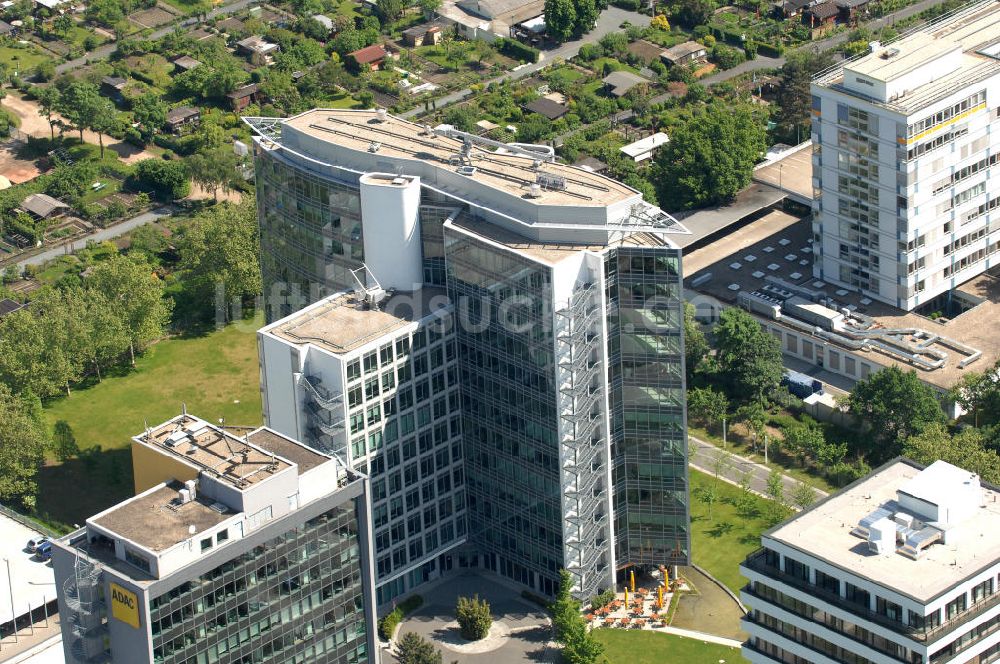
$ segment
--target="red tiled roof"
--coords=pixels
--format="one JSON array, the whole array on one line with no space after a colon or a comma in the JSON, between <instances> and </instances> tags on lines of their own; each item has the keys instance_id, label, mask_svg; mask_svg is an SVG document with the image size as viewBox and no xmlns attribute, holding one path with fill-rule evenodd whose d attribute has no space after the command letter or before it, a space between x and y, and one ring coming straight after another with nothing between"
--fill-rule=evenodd
<instances>
[{"instance_id":1,"label":"red tiled roof","mask_svg":"<svg viewBox=\"0 0 1000 664\"><path fill-rule=\"evenodd\" d=\"M382 60L388 55L386 51L380 44L376 44L358 50L348 54L359 64L368 64Z\"/></svg>"}]
</instances>

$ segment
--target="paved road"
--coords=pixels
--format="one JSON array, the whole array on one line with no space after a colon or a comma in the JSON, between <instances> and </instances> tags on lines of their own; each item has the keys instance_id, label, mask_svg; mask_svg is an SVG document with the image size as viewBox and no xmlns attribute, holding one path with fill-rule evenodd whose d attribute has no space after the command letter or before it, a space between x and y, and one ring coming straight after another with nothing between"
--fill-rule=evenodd
<instances>
[{"instance_id":1,"label":"paved road","mask_svg":"<svg viewBox=\"0 0 1000 664\"><path fill-rule=\"evenodd\" d=\"M713 476L716 470L719 453L726 455L726 461L721 470L720 478L739 485L745 472L751 471L751 488L759 494L767 496L767 482L771 469L742 456L725 451L709 443L689 435L690 464L697 469ZM791 503L790 498L794 490L802 483L798 480L783 474L782 477L786 502ZM818 489L814 489L817 499L827 496L827 493Z\"/></svg>"},{"instance_id":2,"label":"paved road","mask_svg":"<svg viewBox=\"0 0 1000 664\"><path fill-rule=\"evenodd\" d=\"M525 64L503 75L486 82L485 85L506 80L516 80L526 77L551 64L558 59L566 60L575 56L582 45L599 41L604 35L620 30L621 24L627 21L635 25L648 25L651 17L611 6L608 8L601 12L594 30L577 40L567 42L554 49L543 51L543 58L539 63ZM467 88L449 94L435 100L433 109L440 109L466 98L472 94L472 90ZM403 113L401 117L412 118L425 113L424 107L420 106Z\"/></svg>"},{"instance_id":3,"label":"paved road","mask_svg":"<svg viewBox=\"0 0 1000 664\"><path fill-rule=\"evenodd\" d=\"M174 214L178 210L171 206L164 206L139 215L103 229L98 230L86 236L69 243L48 249L40 253L22 260L16 263L18 270L22 272L27 265L39 265L65 254L70 254L83 248L90 242L100 242L118 237L146 224Z\"/></svg>"},{"instance_id":4,"label":"paved road","mask_svg":"<svg viewBox=\"0 0 1000 664\"><path fill-rule=\"evenodd\" d=\"M79 58L58 65L54 68L57 74L82 66L95 60L107 59L116 50L116 44L112 42L99 47ZM207 13L208 18L226 15L239 11L251 5L260 4L261 0L236 0L231 3L216 8ZM172 23L155 30L147 39L159 39L172 32L177 28L186 28L197 25L203 21L198 17L191 17L181 21Z\"/></svg>"}]
</instances>

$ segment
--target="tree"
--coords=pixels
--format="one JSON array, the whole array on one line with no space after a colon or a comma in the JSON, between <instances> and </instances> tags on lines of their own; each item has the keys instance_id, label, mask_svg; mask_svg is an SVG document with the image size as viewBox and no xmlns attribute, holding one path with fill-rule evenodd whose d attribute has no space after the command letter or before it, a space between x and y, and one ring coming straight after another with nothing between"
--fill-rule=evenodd
<instances>
[{"instance_id":1,"label":"tree","mask_svg":"<svg viewBox=\"0 0 1000 664\"><path fill-rule=\"evenodd\" d=\"M462 637L468 640L480 640L488 636L492 622L492 618L489 603L475 595L471 598L459 596L456 606L456 614Z\"/></svg>"},{"instance_id":2,"label":"tree","mask_svg":"<svg viewBox=\"0 0 1000 664\"><path fill-rule=\"evenodd\" d=\"M851 413L863 419L870 425L872 434L879 445L874 451L877 458L884 460L899 454L906 439L934 423L944 423L946 418L936 395L932 389L920 380L915 371L904 372L900 367L892 366L871 374L867 379L858 382L846 401Z\"/></svg>"},{"instance_id":3,"label":"tree","mask_svg":"<svg viewBox=\"0 0 1000 664\"><path fill-rule=\"evenodd\" d=\"M50 127L50 133L53 141L55 125L60 124L54 118L60 105L60 100L61 94L58 88L53 85L49 86L41 87L37 86L32 89L32 93L38 101L39 105L39 115L45 118Z\"/></svg>"},{"instance_id":4,"label":"tree","mask_svg":"<svg viewBox=\"0 0 1000 664\"><path fill-rule=\"evenodd\" d=\"M777 504L783 506L785 503L784 486L783 477L780 471L776 469L772 469L769 474L767 479L766 492L769 498Z\"/></svg>"},{"instance_id":5,"label":"tree","mask_svg":"<svg viewBox=\"0 0 1000 664\"><path fill-rule=\"evenodd\" d=\"M779 343L772 335L768 334L750 314L740 308L727 308L720 314L720 321L715 329L717 356L721 372L731 388L733 394L744 400L763 403L769 393L779 385L784 372Z\"/></svg>"},{"instance_id":6,"label":"tree","mask_svg":"<svg viewBox=\"0 0 1000 664\"><path fill-rule=\"evenodd\" d=\"M696 26L706 24L710 18L715 8L715 4L710 0L682 0L676 5L675 14L680 23L692 28Z\"/></svg>"},{"instance_id":7,"label":"tree","mask_svg":"<svg viewBox=\"0 0 1000 664\"><path fill-rule=\"evenodd\" d=\"M719 425L728 412L729 406L728 400L724 394L710 387L704 388L693 388L688 391L688 410L691 417L705 424L705 426L711 428Z\"/></svg>"},{"instance_id":8,"label":"tree","mask_svg":"<svg viewBox=\"0 0 1000 664\"><path fill-rule=\"evenodd\" d=\"M952 390L950 397L956 401L966 412L972 415L975 426L993 426L1000 423L1000 359L992 367L982 372L976 372L964 374L958 383Z\"/></svg>"},{"instance_id":9,"label":"tree","mask_svg":"<svg viewBox=\"0 0 1000 664\"><path fill-rule=\"evenodd\" d=\"M442 653L428 641L414 632L407 632L400 637L397 646L397 659L400 664L442 664Z\"/></svg>"},{"instance_id":10,"label":"tree","mask_svg":"<svg viewBox=\"0 0 1000 664\"><path fill-rule=\"evenodd\" d=\"M587 629L580 612L580 604L571 596L572 584L572 577L568 571L564 569L560 571L560 582L555 601L548 607L552 618L555 640L563 645L562 657L570 664L596 664L603 652L603 647Z\"/></svg>"},{"instance_id":11,"label":"tree","mask_svg":"<svg viewBox=\"0 0 1000 664\"><path fill-rule=\"evenodd\" d=\"M732 106L717 103L706 106L704 112L694 116L674 129L669 143L661 149L653 174L661 202L674 209L701 207L732 199L737 193L749 184L753 168L766 146L766 131L763 123L756 118L753 110L744 104Z\"/></svg>"},{"instance_id":12,"label":"tree","mask_svg":"<svg viewBox=\"0 0 1000 664\"><path fill-rule=\"evenodd\" d=\"M168 111L168 107L161 97L156 95L146 94L138 97L132 101L132 111L134 120L140 124L143 135L147 141L165 124Z\"/></svg>"},{"instance_id":13,"label":"tree","mask_svg":"<svg viewBox=\"0 0 1000 664\"><path fill-rule=\"evenodd\" d=\"M103 141L104 134L112 132L121 125L119 114L113 103L108 98L100 97L87 110L85 118L86 126L98 135L101 159L105 153L105 147Z\"/></svg>"},{"instance_id":14,"label":"tree","mask_svg":"<svg viewBox=\"0 0 1000 664\"><path fill-rule=\"evenodd\" d=\"M791 502L800 509L804 509L810 506L816 501L817 495L814 489L807 484L799 482L792 491L791 497Z\"/></svg>"},{"instance_id":15,"label":"tree","mask_svg":"<svg viewBox=\"0 0 1000 664\"><path fill-rule=\"evenodd\" d=\"M545 0L544 9L545 20L548 36L559 42L563 42L573 35L577 22L577 15L574 0Z\"/></svg>"},{"instance_id":16,"label":"tree","mask_svg":"<svg viewBox=\"0 0 1000 664\"><path fill-rule=\"evenodd\" d=\"M419 0L418 3L423 13L426 18L432 18L442 5L442 0Z\"/></svg>"},{"instance_id":17,"label":"tree","mask_svg":"<svg viewBox=\"0 0 1000 664\"><path fill-rule=\"evenodd\" d=\"M710 348L705 336L695 317L696 311L694 305L689 302L685 303L684 318L685 369L689 383L705 359L709 354Z\"/></svg>"},{"instance_id":18,"label":"tree","mask_svg":"<svg viewBox=\"0 0 1000 664\"><path fill-rule=\"evenodd\" d=\"M581 35L590 32L595 26L600 13L595 0L576 0L575 7L576 19L574 25L574 34Z\"/></svg>"},{"instance_id":19,"label":"tree","mask_svg":"<svg viewBox=\"0 0 1000 664\"><path fill-rule=\"evenodd\" d=\"M0 502L17 502L29 509L34 509L37 491L36 475L44 459L44 452L48 442L45 430L31 414L24 401L13 394L6 385L0 383Z\"/></svg>"},{"instance_id":20,"label":"tree","mask_svg":"<svg viewBox=\"0 0 1000 664\"><path fill-rule=\"evenodd\" d=\"M376 7L379 13L382 15L386 22L391 22L400 18L403 14L404 6L402 0L376 0Z\"/></svg>"},{"instance_id":21,"label":"tree","mask_svg":"<svg viewBox=\"0 0 1000 664\"><path fill-rule=\"evenodd\" d=\"M95 266L86 284L88 289L98 292L112 304L126 332L131 363L135 364L135 353L163 335L170 318L172 301L164 297L163 283L144 259L130 256L126 257L116 254Z\"/></svg>"},{"instance_id":22,"label":"tree","mask_svg":"<svg viewBox=\"0 0 1000 664\"><path fill-rule=\"evenodd\" d=\"M52 441L52 447L59 461L64 462L73 457L79 454L79 448L70 424L64 420L57 420L54 426Z\"/></svg>"},{"instance_id":23,"label":"tree","mask_svg":"<svg viewBox=\"0 0 1000 664\"><path fill-rule=\"evenodd\" d=\"M237 178L238 158L234 151L229 147L221 146L209 151L200 152L187 158L187 166L192 179L204 189L213 193L214 200L218 202L218 192L220 188L227 192L232 190Z\"/></svg>"},{"instance_id":24,"label":"tree","mask_svg":"<svg viewBox=\"0 0 1000 664\"><path fill-rule=\"evenodd\" d=\"M190 222L178 242L181 269L187 273L184 280L191 301L203 306L215 302L219 289L226 297L242 301L260 294L262 286L259 264L259 241L255 202L253 196L245 196L239 206L223 203L198 216ZM226 309L226 320L231 313Z\"/></svg>"},{"instance_id":25,"label":"tree","mask_svg":"<svg viewBox=\"0 0 1000 664\"><path fill-rule=\"evenodd\" d=\"M73 28L74 23L71 17L67 14L61 14L53 20L53 32L62 37L65 37L68 32Z\"/></svg>"},{"instance_id":26,"label":"tree","mask_svg":"<svg viewBox=\"0 0 1000 664\"><path fill-rule=\"evenodd\" d=\"M929 465L938 460L942 460L977 474L984 480L991 483L1000 483L1000 455L995 451L984 447L984 431L973 428L967 428L954 435L950 434L944 423L936 422L928 425L920 432L908 438L903 445L903 454L921 464Z\"/></svg>"},{"instance_id":27,"label":"tree","mask_svg":"<svg viewBox=\"0 0 1000 664\"><path fill-rule=\"evenodd\" d=\"M157 197L166 200L174 200L186 197L190 190L187 170L182 161L169 161L161 159L149 158L136 163L134 178L140 186L152 190Z\"/></svg>"},{"instance_id":28,"label":"tree","mask_svg":"<svg viewBox=\"0 0 1000 664\"><path fill-rule=\"evenodd\" d=\"M783 430L784 437L783 446L787 452L797 456L801 465L805 465L805 459L810 456L817 458L820 452L826 445L824 434L822 429L814 423L807 423L797 422Z\"/></svg>"},{"instance_id":29,"label":"tree","mask_svg":"<svg viewBox=\"0 0 1000 664\"><path fill-rule=\"evenodd\" d=\"M807 49L791 51L787 56L786 62L781 71L777 100L779 109L776 119L780 132L789 140L797 143L798 133L808 137L812 99L810 86L813 75L833 64L831 52L815 53Z\"/></svg>"},{"instance_id":30,"label":"tree","mask_svg":"<svg viewBox=\"0 0 1000 664\"><path fill-rule=\"evenodd\" d=\"M79 133L80 140L83 141L83 132L96 115L103 99L100 95L97 86L87 82L70 79L64 86L60 88L59 105L57 109L62 116L66 118Z\"/></svg>"}]
</instances>

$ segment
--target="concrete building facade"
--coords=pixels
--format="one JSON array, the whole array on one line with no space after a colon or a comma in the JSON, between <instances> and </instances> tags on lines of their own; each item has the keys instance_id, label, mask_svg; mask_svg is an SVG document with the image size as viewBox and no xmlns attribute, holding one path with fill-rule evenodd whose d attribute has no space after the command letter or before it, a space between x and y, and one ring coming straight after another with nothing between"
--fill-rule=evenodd
<instances>
[{"instance_id":1,"label":"concrete building facade","mask_svg":"<svg viewBox=\"0 0 1000 664\"><path fill-rule=\"evenodd\" d=\"M685 229L629 187L589 171L559 164L544 146L505 145L443 127L430 129L375 111L316 110L285 120L248 118L255 129L265 291L279 296L269 307L272 324L261 331L263 382L268 426L333 449L345 449L357 470L372 473L376 515L383 500L389 505L389 520L379 528L393 529L392 502L431 484L430 504L413 502L425 514L436 505L439 522L442 462L451 479L454 528L447 541L438 524L434 549L407 512L407 554L412 543L409 520L424 539L417 558L375 545L377 559L389 555L391 569L381 566L378 581L381 603L444 571L453 545L460 563L490 570L544 594L555 593L560 569L570 570L581 597L610 586L624 570L688 563L689 552L680 252L665 235ZM319 377L348 425L329 432L329 439L301 433L314 397L301 376ZM350 421L379 400L383 419L376 424L384 448L372 450L370 419ZM414 452L412 480L394 481L393 459L401 465L409 445ZM369 401L367 357L374 357L370 377L391 388ZM436 453L438 426L451 455ZM301 207L294 202L298 182L307 183ZM308 208L317 224L286 210ZM398 343L405 339L411 350L400 357ZM405 582L389 587L401 570ZM346 368L361 361L361 375ZM385 426L398 429L390 443ZM292 312L327 295L319 304Z\"/></svg>"},{"instance_id":2,"label":"concrete building facade","mask_svg":"<svg viewBox=\"0 0 1000 664\"><path fill-rule=\"evenodd\" d=\"M974 662L984 664L1000 659L1000 542L996 528L1000 515L997 500L1000 489L981 483L978 476L941 461L925 468L899 458L762 535L763 548L748 557L740 569L748 581L740 596L751 609L741 624L749 636L743 647L744 658L755 664L793 663L832 664L836 662L933 664Z\"/></svg>"},{"instance_id":3,"label":"concrete building facade","mask_svg":"<svg viewBox=\"0 0 1000 664\"><path fill-rule=\"evenodd\" d=\"M53 561L67 662L112 662L126 664L312 662L359 664L379 661L375 638L368 479L346 468L340 460L320 453L263 427L240 437L185 413L132 439L137 495L88 519L84 528L53 542Z\"/></svg>"},{"instance_id":4,"label":"concrete building facade","mask_svg":"<svg viewBox=\"0 0 1000 664\"><path fill-rule=\"evenodd\" d=\"M963 297L955 288L997 264L1000 238L994 231L998 199L988 186L1000 144L996 131L1000 101L1000 62L997 43L1000 38L1000 9L993 2L979 2L959 9L888 44L872 43L870 51L818 76L812 84L814 205L814 276L908 311L927 306L948 310L951 299Z\"/></svg>"}]
</instances>

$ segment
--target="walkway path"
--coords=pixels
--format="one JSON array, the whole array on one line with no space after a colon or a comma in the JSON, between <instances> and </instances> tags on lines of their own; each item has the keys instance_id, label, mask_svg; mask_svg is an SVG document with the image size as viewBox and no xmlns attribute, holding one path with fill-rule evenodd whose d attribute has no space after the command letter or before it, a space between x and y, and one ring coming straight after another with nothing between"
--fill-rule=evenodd
<instances>
[{"instance_id":1,"label":"walkway path","mask_svg":"<svg viewBox=\"0 0 1000 664\"><path fill-rule=\"evenodd\" d=\"M96 231L86 236L65 244L51 248L17 262L16 264L18 271L23 271L27 265L40 265L65 254L70 254L84 248L88 242L100 242L121 236L143 225L169 216L175 213L176 209L171 206L163 206L149 211L105 228Z\"/></svg>"},{"instance_id":2,"label":"walkway path","mask_svg":"<svg viewBox=\"0 0 1000 664\"><path fill-rule=\"evenodd\" d=\"M517 80L528 76L551 64L558 59L566 60L575 56L582 45L597 42L605 35L620 30L621 24L627 21L634 25L649 25L651 17L612 6L601 12L594 30L577 40L566 42L554 49L543 51L543 58L540 62L522 65L503 75L485 82L484 86L506 80ZM466 98L472 94L472 90L467 88L446 95L434 101L434 109L439 109ZM425 113L425 109L421 106L400 114L405 118L413 118Z\"/></svg>"},{"instance_id":3,"label":"walkway path","mask_svg":"<svg viewBox=\"0 0 1000 664\"><path fill-rule=\"evenodd\" d=\"M745 457L719 448L712 444L689 435L689 449L690 465L700 471L715 476L719 453L728 455L719 475L723 480L738 485L747 471L751 472L751 489L760 495L767 497L767 481L771 472L770 468ZM802 482L786 474L782 474L782 478L786 500ZM813 488L818 500L827 496L826 492Z\"/></svg>"}]
</instances>

